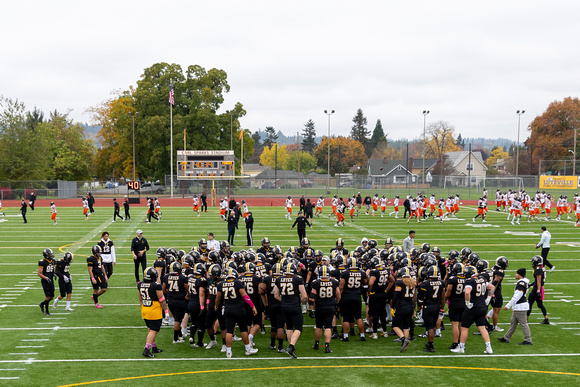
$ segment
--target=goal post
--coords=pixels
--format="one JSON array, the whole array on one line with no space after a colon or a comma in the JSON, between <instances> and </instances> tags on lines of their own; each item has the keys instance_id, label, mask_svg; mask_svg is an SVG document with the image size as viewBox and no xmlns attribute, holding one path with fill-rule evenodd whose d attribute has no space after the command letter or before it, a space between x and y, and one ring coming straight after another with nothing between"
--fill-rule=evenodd
<instances>
[{"instance_id":1,"label":"goal post","mask_svg":"<svg viewBox=\"0 0 580 387\"><path fill-rule=\"evenodd\" d=\"M445 176L444 184L444 188L462 187L465 188L469 186L474 189L483 190L485 187L489 192L492 189L509 189L520 190L524 189L523 178L514 176L508 177L494 177L472 176L471 177L460 175L458 176Z\"/></svg>"}]
</instances>

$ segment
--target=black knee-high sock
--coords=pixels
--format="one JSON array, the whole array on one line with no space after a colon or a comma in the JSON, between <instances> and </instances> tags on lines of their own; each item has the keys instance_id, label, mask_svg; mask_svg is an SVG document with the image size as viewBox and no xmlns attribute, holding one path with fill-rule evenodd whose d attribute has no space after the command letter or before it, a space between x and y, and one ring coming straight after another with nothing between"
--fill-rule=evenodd
<instances>
[{"instance_id":1,"label":"black knee-high sock","mask_svg":"<svg viewBox=\"0 0 580 387\"><path fill-rule=\"evenodd\" d=\"M283 348L283 345L284 339L278 339L278 346L279 348Z\"/></svg>"},{"instance_id":2,"label":"black knee-high sock","mask_svg":"<svg viewBox=\"0 0 580 387\"><path fill-rule=\"evenodd\" d=\"M98 294L93 294L94 303L97 304L98 304L98 296L99 298Z\"/></svg>"},{"instance_id":3,"label":"black knee-high sock","mask_svg":"<svg viewBox=\"0 0 580 387\"><path fill-rule=\"evenodd\" d=\"M181 331L182 330L177 329L176 331L174 328L174 341L177 341L179 338Z\"/></svg>"}]
</instances>

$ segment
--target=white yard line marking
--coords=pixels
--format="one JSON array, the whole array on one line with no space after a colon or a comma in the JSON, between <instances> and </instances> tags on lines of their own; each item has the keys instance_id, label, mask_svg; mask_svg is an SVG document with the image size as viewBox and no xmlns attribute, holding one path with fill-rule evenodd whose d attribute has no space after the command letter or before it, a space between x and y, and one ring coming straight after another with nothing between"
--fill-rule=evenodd
<instances>
[{"instance_id":1,"label":"white yard line marking","mask_svg":"<svg viewBox=\"0 0 580 387\"><path fill-rule=\"evenodd\" d=\"M0 371L24 371L27 369L25 368L0 368Z\"/></svg>"},{"instance_id":2,"label":"white yard line marking","mask_svg":"<svg viewBox=\"0 0 580 387\"><path fill-rule=\"evenodd\" d=\"M499 358L510 357L575 357L580 356L580 353L561 353L539 354L535 353L533 354L504 354L454 355L436 355L398 356L394 355L362 356L344 356L322 357L298 357L302 360L331 360L329 361L356 359L420 359L424 358L428 359L437 358L488 358L495 357ZM1 360L0 363L25 363L29 361L33 363L51 363L74 362L130 362L153 361L219 361L230 360L224 356L213 358L157 358L153 360L143 358L125 359L57 359L35 360ZM231 361L239 361L243 360L252 361L266 361L270 360L279 361L281 360L290 361L294 360L287 356L281 357L241 357L231 358Z\"/></svg>"},{"instance_id":3,"label":"white yard line marking","mask_svg":"<svg viewBox=\"0 0 580 387\"><path fill-rule=\"evenodd\" d=\"M44 346L15 346L16 349L33 348L44 348Z\"/></svg>"},{"instance_id":4,"label":"white yard line marking","mask_svg":"<svg viewBox=\"0 0 580 387\"><path fill-rule=\"evenodd\" d=\"M10 355L36 355L39 353L35 352L28 352L24 353L7 353Z\"/></svg>"},{"instance_id":5,"label":"white yard line marking","mask_svg":"<svg viewBox=\"0 0 580 387\"><path fill-rule=\"evenodd\" d=\"M20 341L27 342L43 342L50 341L50 339L23 339Z\"/></svg>"},{"instance_id":6,"label":"white yard line marking","mask_svg":"<svg viewBox=\"0 0 580 387\"><path fill-rule=\"evenodd\" d=\"M20 377L0 377L0 380L16 380L20 379Z\"/></svg>"},{"instance_id":7,"label":"white yard line marking","mask_svg":"<svg viewBox=\"0 0 580 387\"><path fill-rule=\"evenodd\" d=\"M29 336L43 336L52 335L55 333L28 333Z\"/></svg>"}]
</instances>

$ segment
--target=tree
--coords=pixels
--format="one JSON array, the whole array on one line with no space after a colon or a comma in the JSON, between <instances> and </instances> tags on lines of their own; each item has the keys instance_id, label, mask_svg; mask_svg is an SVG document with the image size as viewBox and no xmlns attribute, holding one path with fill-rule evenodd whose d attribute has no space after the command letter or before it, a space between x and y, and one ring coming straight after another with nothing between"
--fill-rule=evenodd
<instances>
[{"instance_id":1,"label":"tree","mask_svg":"<svg viewBox=\"0 0 580 387\"><path fill-rule=\"evenodd\" d=\"M498 146L494 146L494 148L492 149L490 157L486 160L486 165L490 170L492 165L496 163L501 159L506 160L510 158L509 154L503 150L503 148Z\"/></svg>"},{"instance_id":2,"label":"tree","mask_svg":"<svg viewBox=\"0 0 580 387\"><path fill-rule=\"evenodd\" d=\"M275 143L278 138L278 136L274 128L270 126L269 126L265 128L266 138L263 142L263 144L264 148L268 147L269 148Z\"/></svg>"},{"instance_id":3,"label":"tree","mask_svg":"<svg viewBox=\"0 0 580 387\"><path fill-rule=\"evenodd\" d=\"M332 137L330 140L330 157L331 169L330 173L333 174L337 171L341 173L346 172L354 165L366 166L367 158L363 146L360 142L348 137L348 138L340 136L338 137ZM318 147L315 150L314 155L317 160L317 166L325 170L327 169L328 157L328 149L329 139L325 136ZM340 146L340 166L338 165L339 151Z\"/></svg>"},{"instance_id":4,"label":"tree","mask_svg":"<svg viewBox=\"0 0 580 387\"><path fill-rule=\"evenodd\" d=\"M369 138L370 132L367 128L367 119L364 115L362 109L358 108L356 115L353 117L352 121L354 124L351 130L351 138L356 141L360 142L364 146L365 152L370 151L371 154L373 152L369 148Z\"/></svg>"},{"instance_id":5,"label":"tree","mask_svg":"<svg viewBox=\"0 0 580 387\"><path fill-rule=\"evenodd\" d=\"M270 147L265 146L263 151L260 157L260 164L264 166L269 166L273 169L281 170L286 168L289 157L286 147L286 145L280 145L275 143Z\"/></svg>"},{"instance_id":6,"label":"tree","mask_svg":"<svg viewBox=\"0 0 580 387\"><path fill-rule=\"evenodd\" d=\"M464 150L465 148L465 141L466 140L462 139L461 133L459 133L455 142L455 146L456 145L461 149L459 150Z\"/></svg>"},{"instance_id":7,"label":"tree","mask_svg":"<svg viewBox=\"0 0 580 387\"><path fill-rule=\"evenodd\" d=\"M317 145L315 139L316 135L315 126L314 122L310 118L304 126L302 133L303 138L302 145L304 151L312 154Z\"/></svg>"},{"instance_id":8,"label":"tree","mask_svg":"<svg viewBox=\"0 0 580 387\"><path fill-rule=\"evenodd\" d=\"M373 132L372 136L368 145L367 154L370 157L373 153L375 149L380 148L384 148L387 144L387 136L384 132L381 121L382 120L378 119Z\"/></svg>"},{"instance_id":9,"label":"tree","mask_svg":"<svg viewBox=\"0 0 580 387\"><path fill-rule=\"evenodd\" d=\"M307 152L301 151L290 152L286 165L286 169L296 171L298 171L298 155L300 155L300 171L308 174L312 170L316 169L317 163L317 159L311 154Z\"/></svg>"},{"instance_id":10,"label":"tree","mask_svg":"<svg viewBox=\"0 0 580 387\"><path fill-rule=\"evenodd\" d=\"M375 159L401 160L403 157L403 153L402 151L388 145L389 144L385 142L380 144L374 149L372 154L370 158Z\"/></svg>"},{"instance_id":11,"label":"tree","mask_svg":"<svg viewBox=\"0 0 580 387\"><path fill-rule=\"evenodd\" d=\"M532 164L537 166L542 158L542 166L544 170L539 172L548 172L557 173L560 168L560 163L552 160L557 160L570 159L571 155L569 151L573 149L574 139L574 129L580 130L580 100L577 98L568 97L560 101L555 101L551 103L543 114L534 118L528 128L531 136L524 142L527 147L533 146L533 157ZM522 157L522 150L520 147L520 160Z\"/></svg>"},{"instance_id":12,"label":"tree","mask_svg":"<svg viewBox=\"0 0 580 387\"><path fill-rule=\"evenodd\" d=\"M207 70L197 65L191 65L184 72L178 64L157 63L145 69L137 83L137 88L119 92L116 97L90 109L94 123L103 126L99 135L102 147L98 152L96 162L98 176L132 176L132 120L128 113L133 112L139 113L135 120L135 136L136 168L140 178L154 178L161 179L170 172L170 168L176 168L176 152L184 147L189 150L212 150L233 148L237 161L241 156L240 131L244 131L244 159L252 156L255 142L241 126L239 121L246 113L241 103L237 102L233 108L223 113L217 113L224 100L224 94L230 90L225 71L218 69ZM173 127L173 151L174 165L170 165L170 112L168 99L170 83L174 86ZM237 171L240 163L236 163ZM184 144L184 129L186 136Z\"/></svg>"},{"instance_id":13,"label":"tree","mask_svg":"<svg viewBox=\"0 0 580 387\"><path fill-rule=\"evenodd\" d=\"M429 124L426 129L427 133L425 148L425 157L441 159L442 155L448 152L455 151L459 151L460 149L454 138L454 134L455 128L447 122L443 121L438 121Z\"/></svg>"}]
</instances>

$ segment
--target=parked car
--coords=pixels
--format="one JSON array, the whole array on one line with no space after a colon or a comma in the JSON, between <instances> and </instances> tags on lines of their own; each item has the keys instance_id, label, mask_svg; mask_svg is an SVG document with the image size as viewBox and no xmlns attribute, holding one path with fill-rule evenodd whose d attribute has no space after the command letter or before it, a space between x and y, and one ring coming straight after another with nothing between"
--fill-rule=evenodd
<instances>
[{"instance_id":1,"label":"parked car","mask_svg":"<svg viewBox=\"0 0 580 387\"><path fill-rule=\"evenodd\" d=\"M161 194L165 193L166 187L157 183L145 183L141 184L140 189L141 194Z\"/></svg>"},{"instance_id":2,"label":"parked car","mask_svg":"<svg viewBox=\"0 0 580 387\"><path fill-rule=\"evenodd\" d=\"M266 182L262 184L260 188L263 189L272 189L276 188L275 184L271 182Z\"/></svg>"}]
</instances>

